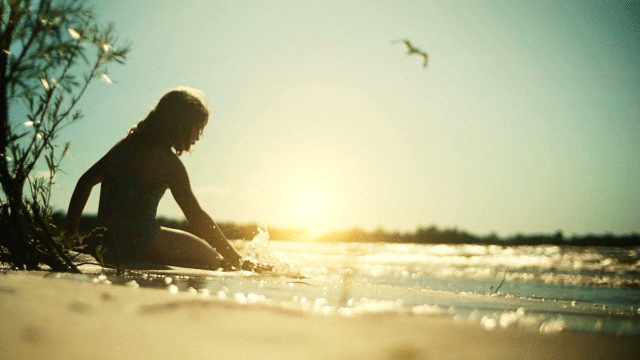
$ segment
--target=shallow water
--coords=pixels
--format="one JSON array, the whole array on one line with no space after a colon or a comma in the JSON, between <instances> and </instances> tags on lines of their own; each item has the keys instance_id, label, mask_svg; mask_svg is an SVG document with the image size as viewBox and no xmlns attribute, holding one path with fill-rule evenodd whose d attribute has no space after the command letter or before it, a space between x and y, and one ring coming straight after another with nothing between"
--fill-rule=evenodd
<instances>
[{"instance_id":1,"label":"shallow water","mask_svg":"<svg viewBox=\"0 0 640 360\"><path fill-rule=\"evenodd\" d=\"M549 246L533 247L527 246L515 247L464 245L371 244L284 242L268 241L268 233L262 233L250 242L239 242L235 244L243 253L277 265L274 272L259 275L247 272L212 272L210 276L169 276L150 273L142 275L94 277L92 281L161 288L174 292L184 291L225 301L289 308L323 314L338 314L345 316L381 312L422 316L445 315L460 321L478 322L488 330L500 327L520 327L544 333L574 330L640 336L640 249L590 248Z\"/></svg>"}]
</instances>

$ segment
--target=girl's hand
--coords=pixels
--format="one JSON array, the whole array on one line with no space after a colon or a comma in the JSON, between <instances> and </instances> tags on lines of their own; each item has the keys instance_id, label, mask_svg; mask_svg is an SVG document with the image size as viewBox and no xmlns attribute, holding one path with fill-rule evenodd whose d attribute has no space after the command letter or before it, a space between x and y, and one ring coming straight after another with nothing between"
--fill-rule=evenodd
<instances>
[{"instance_id":1,"label":"girl's hand","mask_svg":"<svg viewBox=\"0 0 640 360\"><path fill-rule=\"evenodd\" d=\"M76 231L71 232L63 231L60 235L60 239L63 244L68 248L71 249L76 248L82 245L82 242L80 237Z\"/></svg>"},{"instance_id":2,"label":"girl's hand","mask_svg":"<svg viewBox=\"0 0 640 360\"><path fill-rule=\"evenodd\" d=\"M241 261L241 269L246 271L250 271L258 273L260 273L264 271L273 271L274 265L270 264L261 263L254 259L245 259Z\"/></svg>"}]
</instances>

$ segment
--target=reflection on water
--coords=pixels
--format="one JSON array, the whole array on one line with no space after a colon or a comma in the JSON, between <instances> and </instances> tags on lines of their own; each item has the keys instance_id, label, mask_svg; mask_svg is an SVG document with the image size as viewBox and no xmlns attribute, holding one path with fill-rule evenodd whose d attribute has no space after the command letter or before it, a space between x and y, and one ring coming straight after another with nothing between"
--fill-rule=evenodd
<instances>
[{"instance_id":1,"label":"reflection on water","mask_svg":"<svg viewBox=\"0 0 640 360\"><path fill-rule=\"evenodd\" d=\"M589 248L549 246L533 247L512 247L469 245L442 245L269 242L267 232L261 232L253 242L239 242L235 244L241 251L277 265L274 272L260 275L247 272L211 272L204 275L180 276L155 273L96 277L93 281L135 286L160 288L175 292L181 291L221 301L289 308L323 314L337 314L348 316L376 312L420 315L450 315L456 320L477 322L488 330L498 327L525 327L545 334L572 329L619 334L640 335L640 249Z\"/></svg>"}]
</instances>

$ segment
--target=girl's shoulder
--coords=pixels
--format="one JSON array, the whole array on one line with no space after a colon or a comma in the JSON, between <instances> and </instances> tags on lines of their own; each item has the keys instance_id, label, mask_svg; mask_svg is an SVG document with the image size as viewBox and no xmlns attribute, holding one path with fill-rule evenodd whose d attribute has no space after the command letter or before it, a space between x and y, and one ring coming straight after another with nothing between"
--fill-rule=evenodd
<instances>
[{"instance_id":1,"label":"girl's shoulder","mask_svg":"<svg viewBox=\"0 0 640 360\"><path fill-rule=\"evenodd\" d=\"M107 162L112 166L128 164L126 167L131 168L155 168L160 169L169 168L166 170L171 170L177 163L181 163L177 155L170 149L164 148L157 146L150 146L138 143L127 138L125 138L114 145L107 155Z\"/></svg>"},{"instance_id":2,"label":"girl's shoulder","mask_svg":"<svg viewBox=\"0 0 640 360\"><path fill-rule=\"evenodd\" d=\"M146 149L145 150L148 155L166 162L171 162L180 161L178 156L170 149L157 146L153 146Z\"/></svg>"},{"instance_id":3,"label":"girl's shoulder","mask_svg":"<svg viewBox=\"0 0 640 360\"><path fill-rule=\"evenodd\" d=\"M155 146L141 150L144 154L145 159L144 160L153 167L156 168L159 173L174 172L178 168L183 166L182 162L179 158L171 149Z\"/></svg>"},{"instance_id":4,"label":"girl's shoulder","mask_svg":"<svg viewBox=\"0 0 640 360\"><path fill-rule=\"evenodd\" d=\"M132 138L128 137L115 144L111 151L115 154L128 157L131 161L135 159L149 161L155 159L170 159L176 156L170 149L163 148L159 146L146 144L143 142L136 141Z\"/></svg>"}]
</instances>

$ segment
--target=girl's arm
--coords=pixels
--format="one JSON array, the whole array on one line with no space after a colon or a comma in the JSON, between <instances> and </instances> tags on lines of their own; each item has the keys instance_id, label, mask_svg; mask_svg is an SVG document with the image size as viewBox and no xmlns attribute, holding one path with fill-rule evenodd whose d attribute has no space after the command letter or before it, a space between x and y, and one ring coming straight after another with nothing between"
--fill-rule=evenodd
<instances>
[{"instance_id":1,"label":"girl's arm","mask_svg":"<svg viewBox=\"0 0 640 360\"><path fill-rule=\"evenodd\" d=\"M191 188L187 172L179 158L172 153L170 159L166 159L165 164L168 165L163 167L167 182L174 198L182 210L190 225L194 228L196 235L202 238L208 243L233 266L240 269L242 258L230 243L220 229L213 220L200 206Z\"/></svg>"},{"instance_id":2,"label":"girl's arm","mask_svg":"<svg viewBox=\"0 0 640 360\"><path fill-rule=\"evenodd\" d=\"M93 187L97 184L101 182L104 172L106 160L106 155L85 172L80 178L77 183L70 201L64 229L65 234L70 237L77 234L78 227L82 213L87 202Z\"/></svg>"}]
</instances>

